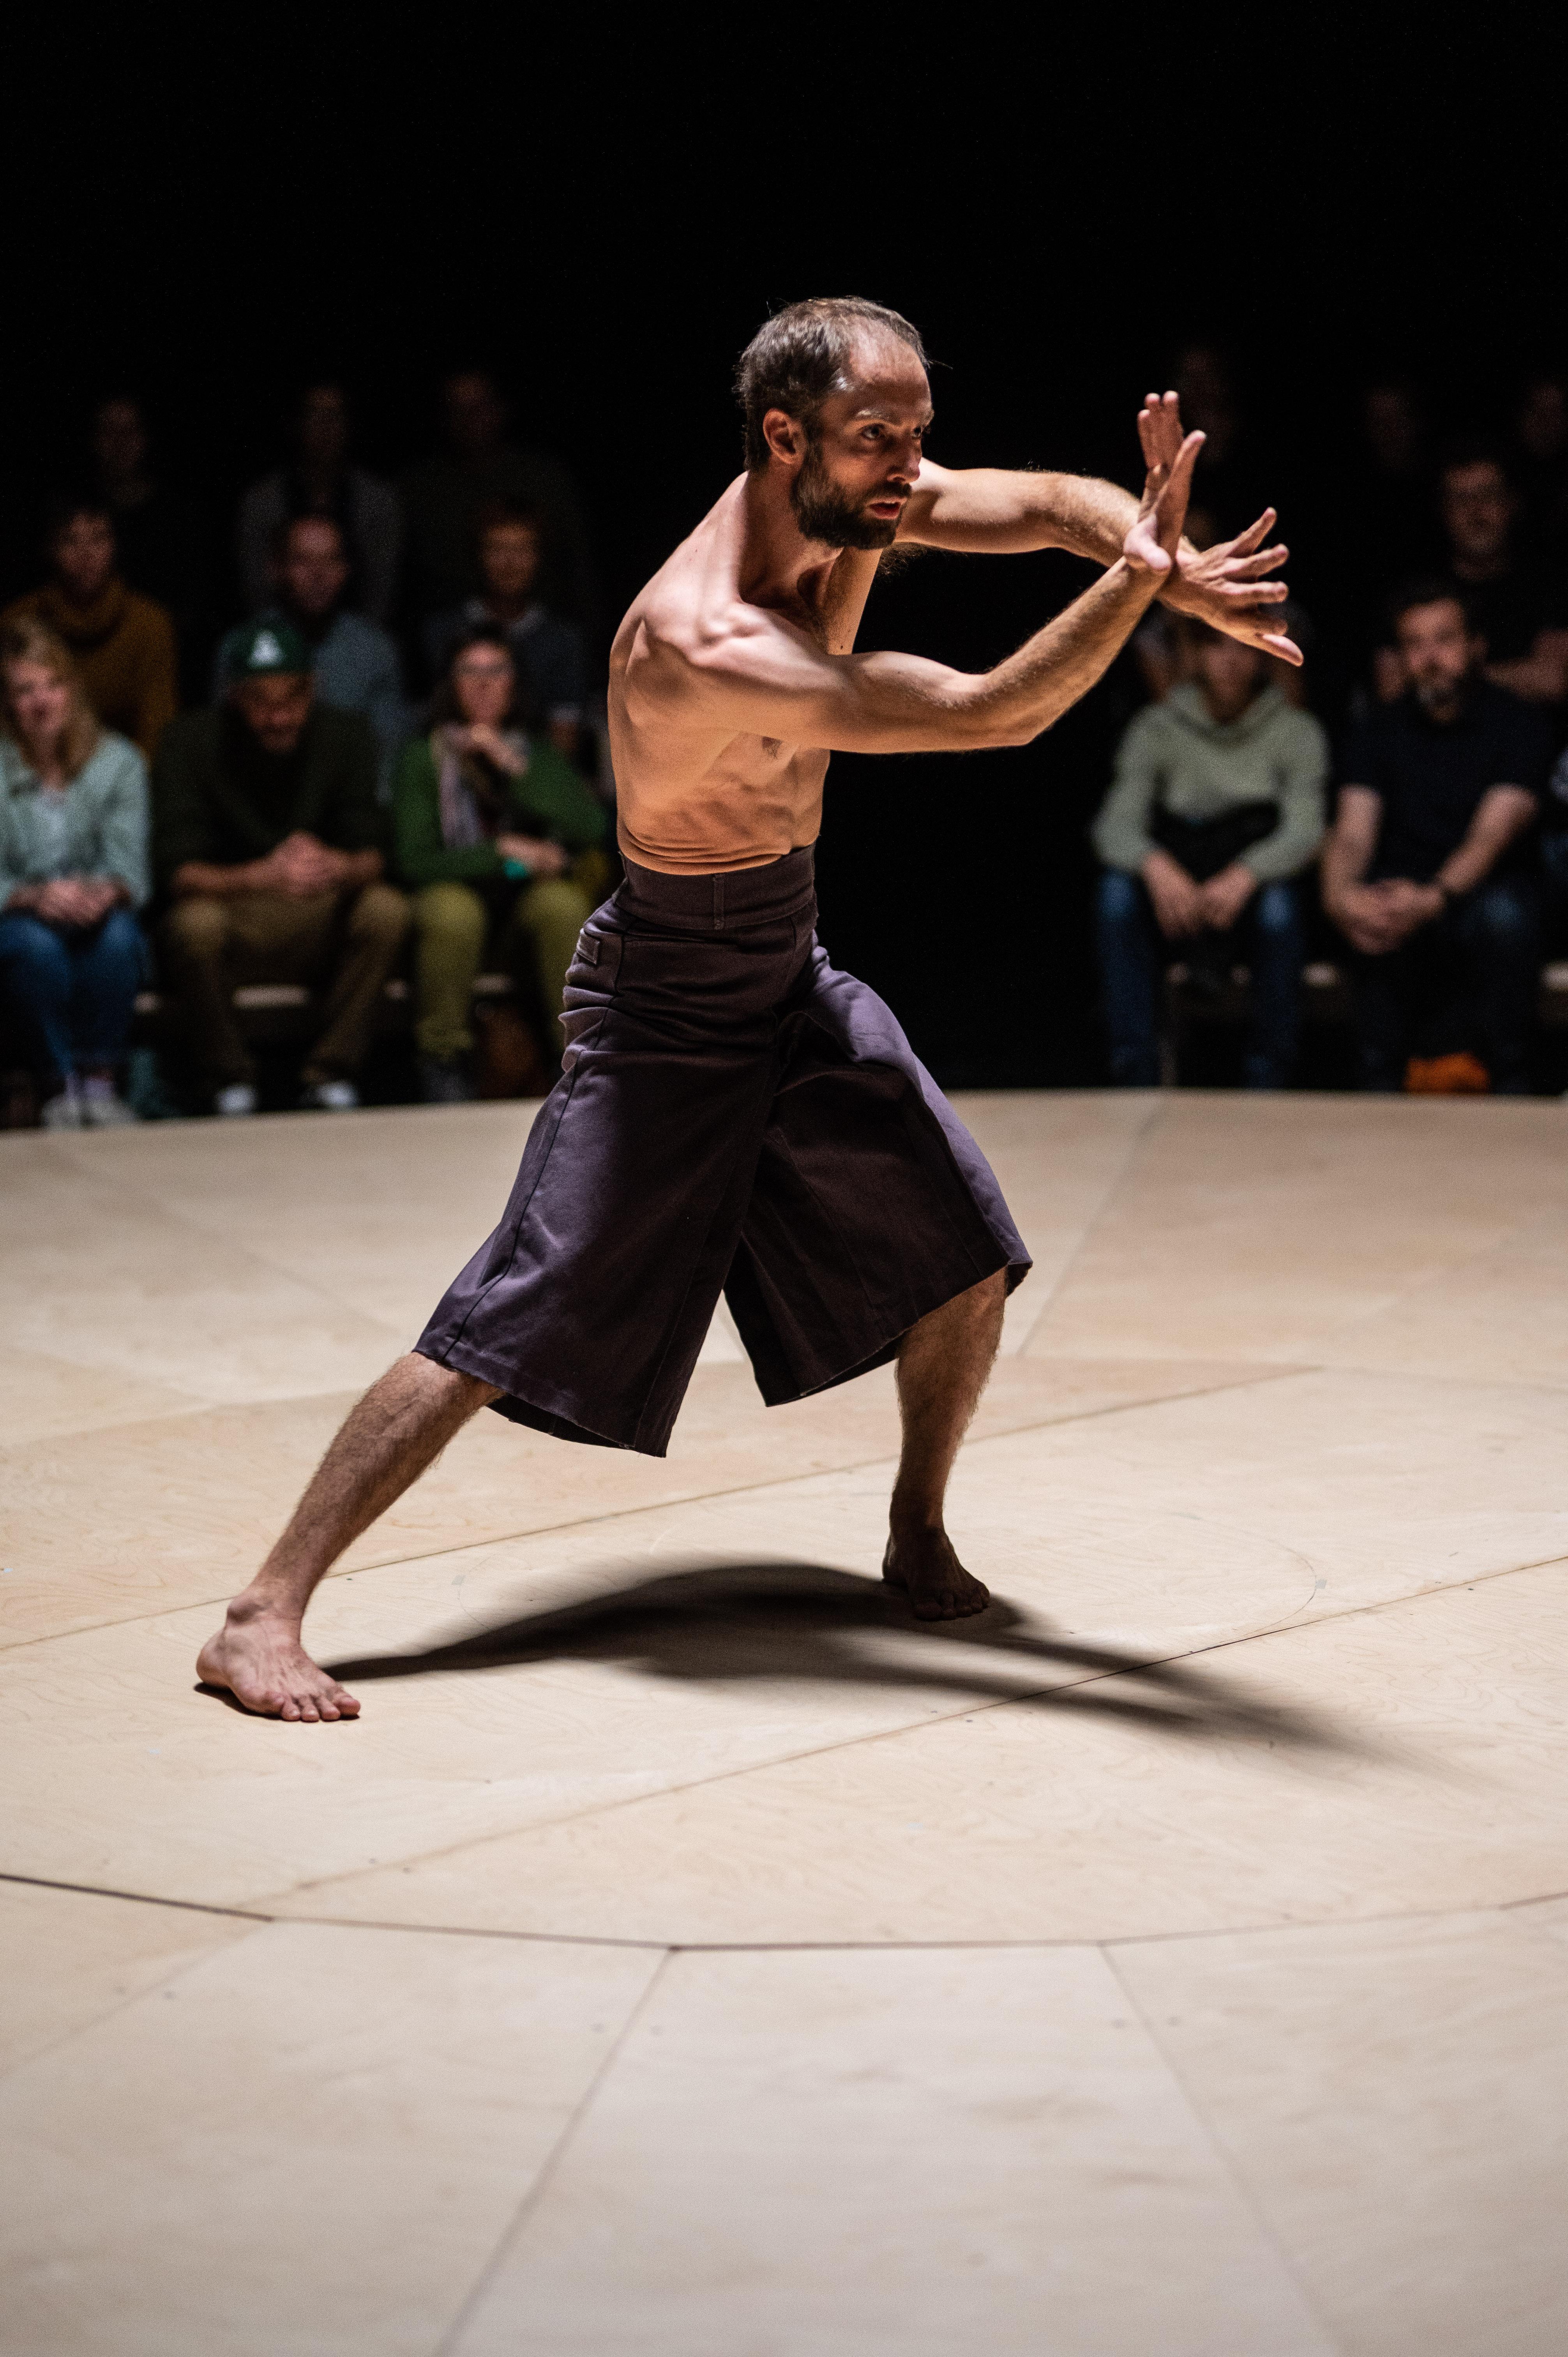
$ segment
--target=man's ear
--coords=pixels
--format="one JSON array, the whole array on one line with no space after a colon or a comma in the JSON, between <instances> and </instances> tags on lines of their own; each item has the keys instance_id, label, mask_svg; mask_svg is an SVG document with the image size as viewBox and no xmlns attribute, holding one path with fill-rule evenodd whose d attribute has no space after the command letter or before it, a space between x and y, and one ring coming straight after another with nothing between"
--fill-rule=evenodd
<instances>
[{"instance_id":1,"label":"man's ear","mask_svg":"<svg viewBox=\"0 0 1568 2357\"><path fill-rule=\"evenodd\" d=\"M771 408L765 414L762 430L770 453L792 467L799 464L805 451L805 436L799 423L780 408Z\"/></svg>"}]
</instances>

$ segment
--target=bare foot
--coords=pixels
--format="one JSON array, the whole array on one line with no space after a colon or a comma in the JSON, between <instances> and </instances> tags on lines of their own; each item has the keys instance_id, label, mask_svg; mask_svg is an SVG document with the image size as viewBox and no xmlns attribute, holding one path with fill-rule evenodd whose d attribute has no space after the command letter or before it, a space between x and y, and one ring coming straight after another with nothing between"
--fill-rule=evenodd
<instances>
[{"instance_id":1,"label":"bare foot","mask_svg":"<svg viewBox=\"0 0 1568 2357\"><path fill-rule=\"evenodd\" d=\"M883 1580L907 1592L915 1618L925 1620L946 1620L970 1616L983 1610L991 1601L989 1589L961 1566L944 1531L921 1531L898 1540L889 1536L883 1565Z\"/></svg>"},{"instance_id":2,"label":"bare foot","mask_svg":"<svg viewBox=\"0 0 1568 2357\"><path fill-rule=\"evenodd\" d=\"M247 1608L242 1598L230 1607L225 1625L203 1648L197 1662L198 1676L204 1684L228 1689L247 1710L288 1720L310 1723L358 1717L360 1703L309 1658L299 1642L298 1625L265 1609Z\"/></svg>"}]
</instances>

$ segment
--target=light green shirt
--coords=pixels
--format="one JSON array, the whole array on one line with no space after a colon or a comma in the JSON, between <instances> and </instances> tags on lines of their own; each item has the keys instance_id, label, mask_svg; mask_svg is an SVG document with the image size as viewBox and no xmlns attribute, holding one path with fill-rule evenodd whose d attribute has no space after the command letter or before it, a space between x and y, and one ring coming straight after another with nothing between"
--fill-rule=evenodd
<instances>
[{"instance_id":1,"label":"light green shirt","mask_svg":"<svg viewBox=\"0 0 1568 2357\"><path fill-rule=\"evenodd\" d=\"M1330 756L1326 735L1316 718L1288 703L1274 685L1266 686L1234 723L1214 722L1197 685L1188 682L1135 716L1118 748L1113 783L1091 829L1095 848L1105 865L1136 874L1155 845L1148 824L1156 802L1181 818L1202 823L1244 803L1270 800L1280 805L1281 820L1273 833L1241 854L1242 862L1263 883L1296 875L1314 856L1324 835Z\"/></svg>"},{"instance_id":2,"label":"light green shirt","mask_svg":"<svg viewBox=\"0 0 1568 2357\"><path fill-rule=\"evenodd\" d=\"M150 891L147 766L140 750L123 737L105 730L86 763L59 797L43 788L16 742L0 736L0 910L15 888L69 877L115 879L124 885L134 908L145 904Z\"/></svg>"}]
</instances>

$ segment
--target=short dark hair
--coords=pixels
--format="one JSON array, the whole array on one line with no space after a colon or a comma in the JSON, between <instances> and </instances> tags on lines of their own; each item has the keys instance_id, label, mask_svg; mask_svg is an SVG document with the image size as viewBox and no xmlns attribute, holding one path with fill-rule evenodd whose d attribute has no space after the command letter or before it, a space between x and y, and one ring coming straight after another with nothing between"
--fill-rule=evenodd
<instances>
[{"instance_id":1,"label":"short dark hair","mask_svg":"<svg viewBox=\"0 0 1568 2357\"><path fill-rule=\"evenodd\" d=\"M778 408L799 419L811 434L824 398L842 387L856 336L878 332L897 338L926 366L929 361L918 330L899 313L861 297L810 298L789 306L772 316L752 339L738 361L734 386L745 419L745 462L750 471L765 468L769 455L762 426L768 410Z\"/></svg>"},{"instance_id":2,"label":"short dark hair","mask_svg":"<svg viewBox=\"0 0 1568 2357\"><path fill-rule=\"evenodd\" d=\"M538 510L521 501L496 498L483 503L477 511L474 529L476 544L480 542L492 531L509 527L526 528L534 533L542 545L546 535L544 519Z\"/></svg>"},{"instance_id":3,"label":"short dark hair","mask_svg":"<svg viewBox=\"0 0 1568 2357\"><path fill-rule=\"evenodd\" d=\"M113 512L110 501L101 493L90 488L56 493L48 500L44 521L44 544L48 550L78 517L90 516L107 523L112 533L115 532Z\"/></svg>"},{"instance_id":4,"label":"short dark hair","mask_svg":"<svg viewBox=\"0 0 1568 2357\"><path fill-rule=\"evenodd\" d=\"M1456 436L1448 441L1440 452L1437 471L1439 485L1452 473L1475 466L1487 465L1496 469L1511 492L1515 488L1510 455L1496 441L1484 436Z\"/></svg>"},{"instance_id":5,"label":"short dark hair","mask_svg":"<svg viewBox=\"0 0 1568 2357\"><path fill-rule=\"evenodd\" d=\"M306 511L287 516L274 527L271 538L270 552L275 563L286 558L293 533L300 525L326 526L337 534L340 556L347 563L351 563L352 557L347 530L338 517L332 514Z\"/></svg>"},{"instance_id":6,"label":"short dark hair","mask_svg":"<svg viewBox=\"0 0 1568 2357\"><path fill-rule=\"evenodd\" d=\"M1442 603L1453 603L1460 608L1468 635L1476 636L1476 623L1469 597L1461 584L1439 575L1413 576L1397 587L1386 600L1386 624L1391 642L1397 635L1399 625L1406 614L1417 608Z\"/></svg>"}]
</instances>

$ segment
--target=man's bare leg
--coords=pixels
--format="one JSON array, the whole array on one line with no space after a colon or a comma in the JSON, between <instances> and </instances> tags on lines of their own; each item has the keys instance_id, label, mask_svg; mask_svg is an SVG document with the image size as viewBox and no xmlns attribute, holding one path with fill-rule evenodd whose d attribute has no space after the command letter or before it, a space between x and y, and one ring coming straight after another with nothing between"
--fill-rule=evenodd
<instances>
[{"instance_id":1,"label":"man's bare leg","mask_svg":"<svg viewBox=\"0 0 1568 2357\"><path fill-rule=\"evenodd\" d=\"M310 1481L287 1527L250 1587L229 1606L224 1626L199 1655L198 1674L205 1684L227 1687L249 1710L309 1722L357 1717L360 1704L306 1655L299 1640L304 1611L319 1580L349 1544L412 1484L475 1412L499 1395L498 1389L411 1352L397 1361L353 1409Z\"/></svg>"},{"instance_id":2,"label":"man's bare leg","mask_svg":"<svg viewBox=\"0 0 1568 2357\"><path fill-rule=\"evenodd\" d=\"M1000 1340L1006 1290L1005 1275L998 1272L920 1320L905 1337L896 1369L903 1432L901 1458L890 1508L890 1534L883 1566L884 1579L906 1590L918 1620L946 1620L982 1611L989 1601L989 1590L961 1565L944 1529L943 1506L948 1481L962 1438L983 1391Z\"/></svg>"}]
</instances>

